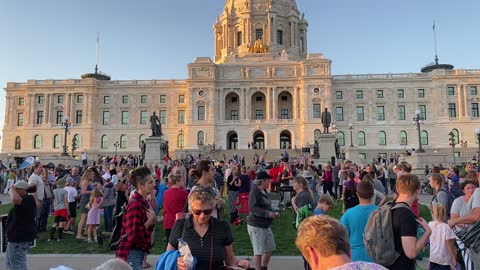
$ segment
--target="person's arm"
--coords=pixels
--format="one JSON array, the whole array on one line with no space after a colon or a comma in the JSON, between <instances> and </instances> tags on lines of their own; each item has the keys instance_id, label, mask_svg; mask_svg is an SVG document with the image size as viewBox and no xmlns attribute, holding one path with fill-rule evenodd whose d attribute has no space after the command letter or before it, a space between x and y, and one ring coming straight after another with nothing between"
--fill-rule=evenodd
<instances>
[{"instance_id":1,"label":"person's arm","mask_svg":"<svg viewBox=\"0 0 480 270\"><path fill-rule=\"evenodd\" d=\"M145 228L147 229L151 227L155 222L155 220L156 216L154 211L151 208L147 210L147 220L144 224Z\"/></svg>"},{"instance_id":2,"label":"person's arm","mask_svg":"<svg viewBox=\"0 0 480 270\"><path fill-rule=\"evenodd\" d=\"M448 225L452 227L458 224L472 224L480 220L480 207L478 208L474 208L470 214L460 217L454 218L450 218L452 219L448 220Z\"/></svg>"},{"instance_id":3,"label":"person's arm","mask_svg":"<svg viewBox=\"0 0 480 270\"><path fill-rule=\"evenodd\" d=\"M387 195L386 197L383 193L379 192L378 194L380 195L382 199L381 200L378 206L380 207L380 206L384 205L387 201L388 200Z\"/></svg>"},{"instance_id":4,"label":"person's arm","mask_svg":"<svg viewBox=\"0 0 480 270\"><path fill-rule=\"evenodd\" d=\"M455 246L455 239L448 239L450 240L445 240L445 243L447 247L449 253L451 257L453 267L455 264L456 266L457 258L457 254Z\"/></svg>"},{"instance_id":5,"label":"person's arm","mask_svg":"<svg viewBox=\"0 0 480 270\"><path fill-rule=\"evenodd\" d=\"M15 186L16 185L12 184L10 186L10 198L14 205L21 205L22 203L22 199L20 195L16 192Z\"/></svg>"},{"instance_id":6,"label":"person's arm","mask_svg":"<svg viewBox=\"0 0 480 270\"><path fill-rule=\"evenodd\" d=\"M412 260L416 258L419 252L421 252L429 239L429 238L431 234L431 229L423 218L418 218L417 221L422 227L425 231L421 238L418 239L414 236L401 236L401 240L404 252L407 257Z\"/></svg>"},{"instance_id":7,"label":"person's arm","mask_svg":"<svg viewBox=\"0 0 480 270\"><path fill-rule=\"evenodd\" d=\"M234 255L232 243L231 245L225 246L225 256L226 254L225 262L227 266L239 266L245 268L249 267L249 261L247 260L242 260L238 258ZM168 251L168 246L167 249Z\"/></svg>"},{"instance_id":8,"label":"person's arm","mask_svg":"<svg viewBox=\"0 0 480 270\"><path fill-rule=\"evenodd\" d=\"M33 196L36 208L41 208L42 206L42 205L39 199L38 200L37 192L30 194Z\"/></svg>"},{"instance_id":9,"label":"person's arm","mask_svg":"<svg viewBox=\"0 0 480 270\"><path fill-rule=\"evenodd\" d=\"M298 213L298 207L296 201L296 196L295 196L291 198L291 201L292 207L296 214L297 211Z\"/></svg>"}]
</instances>

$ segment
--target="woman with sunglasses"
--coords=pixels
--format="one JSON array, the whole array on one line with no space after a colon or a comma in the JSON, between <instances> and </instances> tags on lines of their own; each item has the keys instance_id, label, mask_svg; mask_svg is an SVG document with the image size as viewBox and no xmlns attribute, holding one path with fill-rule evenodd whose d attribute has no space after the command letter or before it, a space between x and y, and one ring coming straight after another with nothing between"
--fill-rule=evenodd
<instances>
[{"instance_id":1,"label":"woman with sunglasses","mask_svg":"<svg viewBox=\"0 0 480 270\"><path fill-rule=\"evenodd\" d=\"M248 267L250 263L246 260L241 260L235 257L232 244L233 240L232 233L227 222L216 219L212 215L215 203L215 198L207 187L199 186L191 191L188 201L190 207L189 212L193 215L187 215L185 219L180 219L176 221L172 229L167 248L167 250L171 250L178 249L178 239L181 238L188 244L192 254L197 260L196 269L205 269L214 270L223 269L224 265L231 266L235 266ZM185 270L189 268L180 256L177 262L177 266L179 270Z\"/></svg>"}]
</instances>

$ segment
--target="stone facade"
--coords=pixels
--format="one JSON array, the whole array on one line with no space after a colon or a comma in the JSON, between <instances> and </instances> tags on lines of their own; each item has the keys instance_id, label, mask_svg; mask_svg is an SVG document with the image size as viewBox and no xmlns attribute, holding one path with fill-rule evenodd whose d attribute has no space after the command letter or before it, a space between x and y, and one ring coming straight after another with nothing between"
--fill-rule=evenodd
<instances>
[{"instance_id":1,"label":"stone facade","mask_svg":"<svg viewBox=\"0 0 480 270\"><path fill-rule=\"evenodd\" d=\"M64 114L69 115L72 125L67 141L69 146L73 135L78 135L79 149L86 149L90 156L135 153L140 154L140 141L151 134L149 118L154 110L162 121L162 131L169 142L170 152L180 149L205 149L214 144L216 149L247 149L249 143L259 148L273 149L312 146L322 127L320 113L327 107L331 113L336 135L343 150L349 146L351 140L349 126L353 126L353 144L365 159L375 158L379 154L399 153L406 149L418 148L418 133L412 122L416 110L420 109L426 122L421 127L426 151L450 151L448 133L454 129L457 140L468 141L468 148L456 147L461 156L471 156L478 150L473 129L480 127L479 110L480 70L450 70L438 69L428 73L346 75L331 75L331 61L320 54L307 54L307 33L308 23L298 10L295 1L228 0L221 15L214 24L214 58L199 57L188 66L187 80L105 81L92 79L50 80L30 80L25 83L9 83L5 89L7 105L3 135L3 153L14 157L56 155L62 152L64 132L61 122Z\"/></svg>"}]
</instances>

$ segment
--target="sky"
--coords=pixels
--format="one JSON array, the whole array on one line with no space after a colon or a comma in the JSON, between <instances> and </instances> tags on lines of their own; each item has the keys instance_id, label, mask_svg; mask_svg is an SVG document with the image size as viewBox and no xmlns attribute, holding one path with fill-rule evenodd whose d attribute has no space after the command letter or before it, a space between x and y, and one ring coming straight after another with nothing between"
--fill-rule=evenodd
<instances>
[{"instance_id":1,"label":"sky","mask_svg":"<svg viewBox=\"0 0 480 270\"><path fill-rule=\"evenodd\" d=\"M213 35L212 26L224 7L225 0L88 0L76 1L54 0L1 0L0 8L0 88L5 88L8 82L25 82L32 79L79 79L82 73L93 72L96 60L96 33L100 32L100 45L99 64L100 70L111 75L112 80L149 79L185 79L187 75L186 65L201 56L213 57ZM332 59L332 74L402 73L415 72L434 60L433 21L436 25L438 54L441 63L453 64L455 68L470 69L480 69L480 21L478 17L480 1L476 0L334 0L297 0L298 7L309 23L308 53L323 53L325 57ZM0 90L0 131L3 127L5 115L5 91Z\"/></svg>"}]
</instances>

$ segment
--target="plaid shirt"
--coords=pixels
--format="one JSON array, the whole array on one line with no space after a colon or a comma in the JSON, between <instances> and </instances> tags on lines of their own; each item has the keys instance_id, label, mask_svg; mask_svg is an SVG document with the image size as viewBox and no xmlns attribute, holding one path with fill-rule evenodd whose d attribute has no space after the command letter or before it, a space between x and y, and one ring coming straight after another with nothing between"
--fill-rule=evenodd
<instances>
[{"instance_id":1,"label":"plaid shirt","mask_svg":"<svg viewBox=\"0 0 480 270\"><path fill-rule=\"evenodd\" d=\"M144 225L147 220L147 211L150 207L146 199L135 191L135 193L130 200L124 215L120 236L123 237L115 256L121 258L126 261L127 261L129 253L131 249L137 249L148 253L152 247L152 237L153 226L147 229Z\"/></svg>"}]
</instances>

